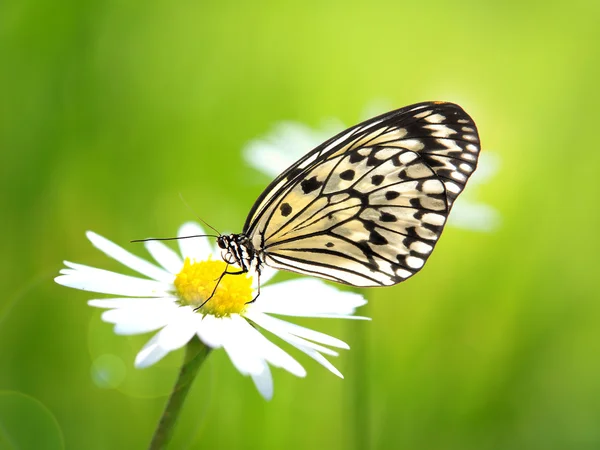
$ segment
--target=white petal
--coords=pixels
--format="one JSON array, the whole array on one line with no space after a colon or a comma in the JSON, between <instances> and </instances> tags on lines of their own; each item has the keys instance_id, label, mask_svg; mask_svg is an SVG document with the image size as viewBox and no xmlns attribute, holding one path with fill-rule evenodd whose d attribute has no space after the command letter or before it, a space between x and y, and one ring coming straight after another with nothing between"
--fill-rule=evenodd
<instances>
[{"instance_id":1,"label":"white petal","mask_svg":"<svg viewBox=\"0 0 600 450\"><path fill-rule=\"evenodd\" d=\"M343 124L337 120L330 120L323 123L320 129L314 130L301 123L290 121L276 123L265 138L251 141L244 147L243 152L245 158L248 163L260 171L270 176L276 176L307 152L343 129Z\"/></svg>"},{"instance_id":2,"label":"white petal","mask_svg":"<svg viewBox=\"0 0 600 450\"><path fill-rule=\"evenodd\" d=\"M333 373L343 379L343 376L340 371L323 356L315 347L320 347L321 349L325 348L318 345L304 340L295 336L289 334L285 336L279 336L284 340L304 353L322 365ZM333 352L333 353L337 356L337 353Z\"/></svg>"},{"instance_id":3,"label":"white petal","mask_svg":"<svg viewBox=\"0 0 600 450\"><path fill-rule=\"evenodd\" d=\"M331 314L315 314L313 315L307 316L305 317L317 318L340 319L356 320L363 321L370 321L373 319L372 318L364 316L349 315Z\"/></svg>"},{"instance_id":4,"label":"white petal","mask_svg":"<svg viewBox=\"0 0 600 450\"><path fill-rule=\"evenodd\" d=\"M180 239L178 241L181 253L184 258L188 257L192 260L194 259L197 261L206 260L212 253L212 249L207 237L198 237L198 238ZM181 226L178 232L178 237L199 235L201 234L205 234L204 230L197 224L193 222L188 222Z\"/></svg>"},{"instance_id":5,"label":"white petal","mask_svg":"<svg viewBox=\"0 0 600 450\"><path fill-rule=\"evenodd\" d=\"M492 232L500 228L501 222L501 217L499 212L489 205L478 203L473 203L463 198L459 198L453 207L453 210L448 223L452 226L473 231L486 232Z\"/></svg>"},{"instance_id":6,"label":"white petal","mask_svg":"<svg viewBox=\"0 0 600 450\"><path fill-rule=\"evenodd\" d=\"M170 296L169 291L171 286L161 282L137 278L108 271L94 268L65 261L66 265L72 268L61 271L64 275L59 276L55 278L55 282L65 286L92 292L129 296L142 296L159 297Z\"/></svg>"},{"instance_id":7,"label":"white petal","mask_svg":"<svg viewBox=\"0 0 600 450\"><path fill-rule=\"evenodd\" d=\"M197 314L198 318L196 320L196 333L201 340L207 345L213 348L218 348L222 347L225 340L225 335L226 327L222 327L222 320L211 315L202 316Z\"/></svg>"},{"instance_id":8,"label":"white petal","mask_svg":"<svg viewBox=\"0 0 600 450\"><path fill-rule=\"evenodd\" d=\"M260 374L263 370L262 355L258 355L256 349L249 340L245 338L243 329L229 317L220 319L225 339L223 346L229 357L232 363L242 375L255 374Z\"/></svg>"},{"instance_id":9,"label":"white petal","mask_svg":"<svg viewBox=\"0 0 600 450\"><path fill-rule=\"evenodd\" d=\"M129 252L105 238L89 230L86 235L93 245L110 257L138 272L155 280L169 283L173 281L173 276L164 270Z\"/></svg>"},{"instance_id":10,"label":"white petal","mask_svg":"<svg viewBox=\"0 0 600 450\"><path fill-rule=\"evenodd\" d=\"M356 308L367 303L365 299L359 294L346 291L341 291L319 280L311 279L298 279L278 283L262 288L260 297L252 306L263 312L293 316L311 317L315 315L331 314L338 315L352 315Z\"/></svg>"},{"instance_id":11,"label":"white petal","mask_svg":"<svg viewBox=\"0 0 600 450\"><path fill-rule=\"evenodd\" d=\"M281 334L277 334L277 336L295 346L299 348L301 347L315 350L321 353L324 353L331 356L339 356L338 352L331 349L310 341L304 339L295 335L288 333L284 333L282 330Z\"/></svg>"},{"instance_id":12,"label":"white petal","mask_svg":"<svg viewBox=\"0 0 600 450\"><path fill-rule=\"evenodd\" d=\"M319 351L330 354L337 357L337 353L329 349L305 340L288 332L281 327L278 327L276 331L269 330L291 345L295 347L322 365L333 373L341 378L344 378L340 371L327 360ZM259 313L255 313L256 316L269 317ZM265 329L269 329L266 326Z\"/></svg>"},{"instance_id":13,"label":"white petal","mask_svg":"<svg viewBox=\"0 0 600 450\"><path fill-rule=\"evenodd\" d=\"M257 311L246 311L245 316L263 328L277 335L291 334L308 339L312 341L338 348L348 349L349 347L346 343L338 339L322 333L276 318L261 313Z\"/></svg>"},{"instance_id":14,"label":"white petal","mask_svg":"<svg viewBox=\"0 0 600 450\"><path fill-rule=\"evenodd\" d=\"M322 355L318 352L312 349L298 345L297 345L290 341L287 341L292 345L316 361L329 370L334 374L341 378L344 378L341 372L330 362Z\"/></svg>"},{"instance_id":15,"label":"white petal","mask_svg":"<svg viewBox=\"0 0 600 450\"><path fill-rule=\"evenodd\" d=\"M277 274L278 270L272 268L264 265L261 269L260 281L261 289L266 284ZM258 277L253 276L252 287L255 291L258 287Z\"/></svg>"},{"instance_id":16,"label":"white petal","mask_svg":"<svg viewBox=\"0 0 600 450\"><path fill-rule=\"evenodd\" d=\"M238 340L242 340L245 344L275 367L280 367L299 377L304 377L306 373L305 369L292 357L279 347L270 341L240 316L234 314L231 318L237 330Z\"/></svg>"},{"instance_id":17,"label":"white petal","mask_svg":"<svg viewBox=\"0 0 600 450\"><path fill-rule=\"evenodd\" d=\"M156 334L142 349L136 356L135 363L135 368L145 368L150 366L154 364L163 358L169 351L163 348L158 345L158 339Z\"/></svg>"},{"instance_id":18,"label":"white petal","mask_svg":"<svg viewBox=\"0 0 600 450\"><path fill-rule=\"evenodd\" d=\"M177 309L176 313L171 316L170 321L157 335L159 346L169 351L172 351L178 349L185 345L195 334L196 329L194 319L195 314L190 306L185 306Z\"/></svg>"},{"instance_id":19,"label":"white petal","mask_svg":"<svg viewBox=\"0 0 600 450\"><path fill-rule=\"evenodd\" d=\"M343 379L344 377L342 373L329 361L325 357L319 353L313 350L307 349L303 349L299 347L299 349L305 353L323 366L337 376Z\"/></svg>"},{"instance_id":20,"label":"white petal","mask_svg":"<svg viewBox=\"0 0 600 450\"><path fill-rule=\"evenodd\" d=\"M147 298L136 298L127 297L125 298L95 299L89 300L88 305L101 308L138 308L142 311L144 307L149 309L166 305L172 304L177 300L174 298L155 298L151 297Z\"/></svg>"},{"instance_id":21,"label":"white petal","mask_svg":"<svg viewBox=\"0 0 600 450\"><path fill-rule=\"evenodd\" d=\"M127 335L138 334L155 330L168 324L175 311L176 306L168 306L170 307L154 308L150 309L142 308L134 308L112 309L103 312L101 318L106 322L115 324L115 334Z\"/></svg>"},{"instance_id":22,"label":"white petal","mask_svg":"<svg viewBox=\"0 0 600 450\"><path fill-rule=\"evenodd\" d=\"M183 266L183 262L180 256L173 250L162 242L158 241L145 241L145 247L156 261L167 271L172 274L176 274L180 272Z\"/></svg>"},{"instance_id":23,"label":"white petal","mask_svg":"<svg viewBox=\"0 0 600 450\"><path fill-rule=\"evenodd\" d=\"M271 400L273 396L273 381L270 369L266 362L262 361L263 365L263 371L258 374L251 374L251 376L257 389L262 396L267 400Z\"/></svg>"},{"instance_id":24,"label":"white petal","mask_svg":"<svg viewBox=\"0 0 600 450\"><path fill-rule=\"evenodd\" d=\"M275 125L267 137L267 139L258 139L250 141L243 150L243 153L247 162L260 171L270 176L275 176L281 172L309 150L314 147L311 134L312 130L303 124L292 122L282 122ZM287 146L286 151L282 151L282 147L278 144L287 142Z\"/></svg>"},{"instance_id":25,"label":"white petal","mask_svg":"<svg viewBox=\"0 0 600 450\"><path fill-rule=\"evenodd\" d=\"M469 181L470 188L472 188L476 185L484 184L496 175L500 169L501 165L501 159L499 154L495 152L486 150L480 154L477 166L477 170L474 172Z\"/></svg>"},{"instance_id":26,"label":"white petal","mask_svg":"<svg viewBox=\"0 0 600 450\"><path fill-rule=\"evenodd\" d=\"M304 339L294 334L290 333L288 329L279 325L277 322L273 323L268 322L270 317L258 312L251 313L252 317L259 319L255 323L261 327L260 323L264 323L268 326L262 328L289 342L303 347L307 347L332 356L338 356L339 353L329 348ZM251 317L245 316L249 319Z\"/></svg>"}]
</instances>

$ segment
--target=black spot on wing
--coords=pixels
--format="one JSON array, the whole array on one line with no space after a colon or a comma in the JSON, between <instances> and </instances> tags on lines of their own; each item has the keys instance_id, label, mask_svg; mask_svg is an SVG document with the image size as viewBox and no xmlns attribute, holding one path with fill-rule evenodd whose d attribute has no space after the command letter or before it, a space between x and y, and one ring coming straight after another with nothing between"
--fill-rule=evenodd
<instances>
[{"instance_id":1,"label":"black spot on wing","mask_svg":"<svg viewBox=\"0 0 600 450\"><path fill-rule=\"evenodd\" d=\"M371 183L376 186L380 185L384 180L385 178L385 176L381 175L373 175L371 178Z\"/></svg>"},{"instance_id":2,"label":"black spot on wing","mask_svg":"<svg viewBox=\"0 0 600 450\"><path fill-rule=\"evenodd\" d=\"M367 157L363 155L361 155L357 150L350 154L349 161L351 164L355 164L361 161Z\"/></svg>"},{"instance_id":3,"label":"black spot on wing","mask_svg":"<svg viewBox=\"0 0 600 450\"><path fill-rule=\"evenodd\" d=\"M383 236L381 234L374 230L373 229L370 233L369 238L369 243L376 245L384 245L388 244L388 240Z\"/></svg>"},{"instance_id":4,"label":"black spot on wing","mask_svg":"<svg viewBox=\"0 0 600 450\"><path fill-rule=\"evenodd\" d=\"M376 154L375 152L371 152L373 153L369 154L366 164L367 167L372 167L377 166L381 164L381 160L380 160L375 156Z\"/></svg>"},{"instance_id":5,"label":"black spot on wing","mask_svg":"<svg viewBox=\"0 0 600 450\"><path fill-rule=\"evenodd\" d=\"M383 222L395 222L397 221L397 217L395 215L385 212L383 212L380 217L380 220Z\"/></svg>"},{"instance_id":6,"label":"black spot on wing","mask_svg":"<svg viewBox=\"0 0 600 450\"><path fill-rule=\"evenodd\" d=\"M344 180L349 181L353 180L355 176L355 171L351 169L347 170L346 170L340 173L340 178Z\"/></svg>"},{"instance_id":7,"label":"black spot on wing","mask_svg":"<svg viewBox=\"0 0 600 450\"><path fill-rule=\"evenodd\" d=\"M289 173L287 175L287 180L291 180L293 179L301 173L304 171L300 168L296 167L296 168L291 169Z\"/></svg>"},{"instance_id":8,"label":"black spot on wing","mask_svg":"<svg viewBox=\"0 0 600 450\"><path fill-rule=\"evenodd\" d=\"M351 188L346 191L351 197L356 198L360 200L363 207L367 207L369 202L368 197L368 195L366 195L362 192L356 189L352 188Z\"/></svg>"},{"instance_id":9,"label":"black spot on wing","mask_svg":"<svg viewBox=\"0 0 600 450\"><path fill-rule=\"evenodd\" d=\"M286 217L290 215L292 211L292 207L288 204L290 203L282 203L280 207L280 211L282 215L282 216Z\"/></svg>"},{"instance_id":10,"label":"black spot on wing","mask_svg":"<svg viewBox=\"0 0 600 450\"><path fill-rule=\"evenodd\" d=\"M320 188L323 184L323 182L318 181L315 175L312 177L302 181L301 183L301 187L304 193L308 194Z\"/></svg>"}]
</instances>

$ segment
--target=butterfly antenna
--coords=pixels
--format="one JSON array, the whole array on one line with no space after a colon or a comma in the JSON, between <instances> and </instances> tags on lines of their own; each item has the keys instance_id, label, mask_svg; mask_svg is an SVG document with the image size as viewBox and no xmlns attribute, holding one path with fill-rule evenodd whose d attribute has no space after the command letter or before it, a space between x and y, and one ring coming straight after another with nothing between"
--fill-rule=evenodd
<instances>
[{"instance_id":1,"label":"butterfly antenna","mask_svg":"<svg viewBox=\"0 0 600 450\"><path fill-rule=\"evenodd\" d=\"M141 239L131 240L130 243L146 242L151 241L164 241L177 240L193 238L204 237L214 237L218 239L219 235L206 234L202 234L200 235L180 236L180 237L158 238L151 238Z\"/></svg>"},{"instance_id":2,"label":"butterfly antenna","mask_svg":"<svg viewBox=\"0 0 600 450\"><path fill-rule=\"evenodd\" d=\"M219 231L204 220L193 210L183 196L181 192L179 195L181 200L184 204L197 218L199 220L204 224L217 233L218 235L217 237L221 235Z\"/></svg>"}]
</instances>

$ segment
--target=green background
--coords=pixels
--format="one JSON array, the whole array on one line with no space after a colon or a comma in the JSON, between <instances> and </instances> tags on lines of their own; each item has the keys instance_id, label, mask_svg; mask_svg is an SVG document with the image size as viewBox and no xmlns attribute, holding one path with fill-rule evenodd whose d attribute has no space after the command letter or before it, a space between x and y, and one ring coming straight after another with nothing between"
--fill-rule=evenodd
<instances>
[{"instance_id":1,"label":"green background","mask_svg":"<svg viewBox=\"0 0 600 450\"><path fill-rule=\"evenodd\" d=\"M7 1L0 3L0 293L0 448L145 448L159 417L183 354L180 350L150 369L134 370L134 356L151 335L119 338L86 301L91 295L59 286L52 281L64 259L113 270L123 270L88 244L83 231L91 229L143 255L129 240L153 235L173 235L181 223L196 217L179 199L179 192L199 215L221 230L239 231L252 204L269 180L242 161L241 148L285 118L316 126L326 117L336 117L349 125L357 122L366 104L384 98L397 107L424 100L446 100L461 103L477 121L484 149L500 154L502 170L476 193L479 199L500 211L503 226L493 233L478 233L449 227L425 269L413 279L395 287L367 291L370 303L362 312L373 317L373 322L299 321L348 341L354 348L333 361L347 377L342 381L296 352L292 352L309 371L305 380L275 369L275 397L265 403L249 380L238 374L221 350L212 354L195 383L175 435L173 448L347 449L600 449L600 341L598 136L600 61L599 1L482 2L478 1L377 2L309 1L296 4L245 2Z\"/></svg>"}]
</instances>

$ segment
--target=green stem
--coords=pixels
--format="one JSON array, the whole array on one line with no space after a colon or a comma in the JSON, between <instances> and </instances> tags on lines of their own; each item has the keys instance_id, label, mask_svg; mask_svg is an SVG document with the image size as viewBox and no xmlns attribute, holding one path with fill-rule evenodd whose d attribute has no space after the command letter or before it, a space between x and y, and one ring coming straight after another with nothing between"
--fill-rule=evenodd
<instances>
[{"instance_id":1,"label":"green stem","mask_svg":"<svg viewBox=\"0 0 600 450\"><path fill-rule=\"evenodd\" d=\"M370 410L369 395L369 374L367 369L369 366L369 346L368 331L370 323L361 321L348 321L350 332L350 346L352 350L350 359L351 363L351 367L349 371L352 375L352 383L347 384L350 390L349 399L351 403L351 418L352 428L354 432L352 438L352 447L356 450L365 450L371 448ZM359 310L359 315L370 316L369 311L370 302ZM360 293L368 300L370 299L364 289L353 289L353 291Z\"/></svg>"},{"instance_id":2,"label":"green stem","mask_svg":"<svg viewBox=\"0 0 600 450\"><path fill-rule=\"evenodd\" d=\"M161 450L166 448L172 436L175 425L181 411L182 406L200 367L210 352L210 348L205 345L196 337L189 341L185 348L186 350L183 364L180 370L179 375L154 435L149 450Z\"/></svg>"}]
</instances>

